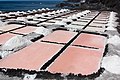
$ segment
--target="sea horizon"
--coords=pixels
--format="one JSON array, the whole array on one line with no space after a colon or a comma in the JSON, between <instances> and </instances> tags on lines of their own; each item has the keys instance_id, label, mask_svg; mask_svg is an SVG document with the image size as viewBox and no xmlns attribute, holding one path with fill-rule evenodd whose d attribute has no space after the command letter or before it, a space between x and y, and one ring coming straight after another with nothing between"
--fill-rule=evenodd
<instances>
[{"instance_id":1,"label":"sea horizon","mask_svg":"<svg viewBox=\"0 0 120 80\"><path fill-rule=\"evenodd\" d=\"M56 4L60 3L62 1L46 1L48 0L44 1L40 1L34 0L36 1L0 1L0 11L24 11L36 9L46 8L55 9L59 9L57 6L56 8Z\"/></svg>"}]
</instances>

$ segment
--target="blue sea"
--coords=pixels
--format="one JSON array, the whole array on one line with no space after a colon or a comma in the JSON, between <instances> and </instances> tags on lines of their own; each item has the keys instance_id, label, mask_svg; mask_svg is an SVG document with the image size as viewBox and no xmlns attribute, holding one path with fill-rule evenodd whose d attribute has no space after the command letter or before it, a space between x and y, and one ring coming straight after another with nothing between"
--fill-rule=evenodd
<instances>
[{"instance_id":1,"label":"blue sea","mask_svg":"<svg viewBox=\"0 0 120 80\"><path fill-rule=\"evenodd\" d=\"M24 11L36 9L47 8L53 9L57 9L59 7L56 7L56 4L60 3L60 1L0 1L0 11Z\"/></svg>"}]
</instances>

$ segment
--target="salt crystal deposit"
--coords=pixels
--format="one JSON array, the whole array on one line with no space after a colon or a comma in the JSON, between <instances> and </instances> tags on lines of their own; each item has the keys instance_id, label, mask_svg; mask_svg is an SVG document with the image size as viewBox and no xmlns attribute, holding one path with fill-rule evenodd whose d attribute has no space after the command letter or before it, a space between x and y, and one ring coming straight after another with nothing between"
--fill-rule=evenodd
<instances>
[{"instance_id":1,"label":"salt crystal deposit","mask_svg":"<svg viewBox=\"0 0 120 80\"><path fill-rule=\"evenodd\" d=\"M38 27L40 28L37 28L34 32L38 34L41 34L45 36L49 34L50 33L52 32L50 30L43 27Z\"/></svg>"},{"instance_id":2,"label":"salt crystal deposit","mask_svg":"<svg viewBox=\"0 0 120 80\"><path fill-rule=\"evenodd\" d=\"M32 75L26 74L25 75L23 79L24 80L34 80L37 74Z\"/></svg>"},{"instance_id":3,"label":"salt crystal deposit","mask_svg":"<svg viewBox=\"0 0 120 80\"><path fill-rule=\"evenodd\" d=\"M114 27L107 27L106 30L118 31L114 28Z\"/></svg>"},{"instance_id":4,"label":"salt crystal deposit","mask_svg":"<svg viewBox=\"0 0 120 80\"><path fill-rule=\"evenodd\" d=\"M120 45L120 37L116 35L108 39L107 43L110 44L112 44L116 46Z\"/></svg>"},{"instance_id":5,"label":"salt crystal deposit","mask_svg":"<svg viewBox=\"0 0 120 80\"><path fill-rule=\"evenodd\" d=\"M65 22L61 21L57 21L56 20L55 25L65 25L63 26L67 25Z\"/></svg>"},{"instance_id":6,"label":"salt crystal deposit","mask_svg":"<svg viewBox=\"0 0 120 80\"><path fill-rule=\"evenodd\" d=\"M4 22L0 21L0 27L1 27L7 24L7 22Z\"/></svg>"},{"instance_id":7,"label":"salt crystal deposit","mask_svg":"<svg viewBox=\"0 0 120 80\"><path fill-rule=\"evenodd\" d=\"M7 54L8 52L6 51L13 51L15 50L13 49L18 50L22 48L31 44L33 42L29 41L23 37L21 36L16 36L14 37L13 37L6 42L6 43L2 45L2 50L4 50L0 52L1 55L2 53L2 57L4 57L9 54ZM4 51L5 51L5 52L4 53ZM4 54L5 54L5 55L4 56Z\"/></svg>"},{"instance_id":8,"label":"salt crystal deposit","mask_svg":"<svg viewBox=\"0 0 120 80\"><path fill-rule=\"evenodd\" d=\"M120 57L119 57L116 55L112 56L104 57L102 61L102 67L103 67L108 71L115 74L120 74Z\"/></svg>"}]
</instances>

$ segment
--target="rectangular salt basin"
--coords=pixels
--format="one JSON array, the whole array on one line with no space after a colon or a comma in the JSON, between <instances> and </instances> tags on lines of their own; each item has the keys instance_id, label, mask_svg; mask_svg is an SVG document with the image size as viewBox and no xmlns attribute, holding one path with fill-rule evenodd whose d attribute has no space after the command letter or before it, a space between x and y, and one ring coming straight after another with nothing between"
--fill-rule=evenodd
<instances>
[{"instance_id":1,"label":"rectangular salt basin","mask_svg":"<svg viewBox=\"0 0 120 80\"><path fill-rule=\"evenodd\" d=\"M41 39L40 42L41 40L44 41L54 42L61 43L68 43L77 33L76 32L72 32L68 31L56 30L58 31L55 31L52 33Z\"/></svg>"},{"instance_id":2,"label":"rectangular salt basin","mask_svg":"<svg viewBox=\"0 0 120 80\"><path fill-rule=\"evenodd\" d=\"M48 19L44 19L40 18L39 19L35 18L35 19L32 20L35 21L44 21Z\"/></svg>"},{"instance_id":3,"label":"rectangular salt basin","mask_svg":"<svg viewBox=\"0 0 120 80\"><path fill-rule=\"evenodd\" d=\"M99 35L91 34L85 33L81 33L78 37L72 44L73 45L80 45L89 47L100 48L104 48L106 43L106 37Z\"/></svg>"},{"instance_id":4,"label":"rectangular salt basin","mask_svg":"<svg viewBox=\"0 0 120 80\"><path fill-rule=\"evenodd\" d=\"M31 26L26 26L26 27L12 31L12 32L17 33L24 34L28 34L36 30L38 28Z\"/></svg>"},{"instance_id":5,"label":"rectangular salt basin","mask_svg":"<svg viewBox=\"0 0 120 80\"><path fill-rule=\"evenodd\" d=\"M86 15L88 16L82 17L86 19L90 19L90 20L94 18L94 16L90 16Z\"/></svg>"},{"instance_id":6,"label":"rectangular salt basin","mask_svg":"<svg viewBox=\"0 0 120 80\"><path fill-rule=\"evenodd\" d=\"M92 12L88 14L86 15L88 16L94 16L98 14L98 12Z\"/></svg>"},{"instance_id":7,"label":"rectangular salt basin","mask_svg":"<svg viewBox=\"0 0 120 80\"><path fill-rule=\"evenodd\" d=\"M106 20L110 17L108 16L97 16L96 19L106 19Z\"/></svg>"},{"instance_id":8,"label":"rectangular salt basin","mask_svg":"<svg viewBox=\"0 0 120 80\"><path fill-rule=\"evenodd\" d=\"M60 17L64 18L74 15L72 14L68 15L64 15Z\"/></svg>"},{"instance_id":9,"label":"rectangular salt basin","mask_svg":"<svg viewBox=\"0 0 120 80\"><path fill-rule=\"evenodd\" d=\"M91 20L87 20L80 19L76 21L80 22L89 22Z\"/></svg>"},{"instance_id":10,"label":"rectangular salt basin","mask_svg":"<svg viewBox=\"0 0 120 80\"><path fill-rule=\"evenodd\" d=\"M58 21L62 21L62 19L55 19L57 18L53 19L53 20Z\"/></svg>"},{"instance_id":11,"label":"rectangular salt basin","mask_svg":"<svg viewBox=\"0 0 120 80\"><path fill-rule=\"evenodd\" d=\"M97 15L99 13L95 13L93 12L89 14L86 15L89 16L93 16L93 17Z\"/></svg>"},{"instance_id":12,"label":"rectangular salt basin","mask_svg":"<svg viewBox=\"0 0 120 80\"><path fill-rule=\"evenodd\" d=\"M98 50L92 49L88 49L80 47L68 47L67 50L66 50L55 60L53 64L50 65L47 69L49 72L54 73L62 73L67 74L71 73L78 74L86 75L93 74L95 71L95 73L100 69L100 65L101 59L103 55L104 54L100 51L102 50L96 49Z\"/></svg>"},{"instance_id":13,"label":"rectangular salt basin","mask_svg":"<svg viewBox=\"0 0 120 80\"><path fill-rule=\"evenodd\" d=\"M37 25L49 26L55 24L53 23L48 22L44 22Z\"/></svg>"},{"instance_id":14,"label":"rectangular salt basin","mask_svg":"<svg viewBox=\"0 0 120 80\"><path fill-rule=\"evenodd\" d=\"M109 15L106 13L102 13L97 16L103 17L107 17Z\"/></svg>"},{"instance_id":15,"label":"rectangular salt basin","mask_svg":"<svg viewBox=\"0 0 120 80\"><path fill-rule=\"evenodd\" d=\"M0 30L4 31L8 31L14 29L24 26L24 25L13 24L9 24L7 25L6 25L2 27L0 27Z\"/></svg>"},{"instance_id":16,"label":"rectangular salt basin","mask_svg":"<svg viewBox=\"0 0 120 80\"><path fill-rule=\"evenodd\" d=\"M48 20L48 22L51 22L56 23L54 22L59 21L61 20L57 20L51 19L53 20Z\"/></svg>"},{"instance_id":17,"label":"rectangular salt basin","mask_svg":"<svg viewBox=\"0 0 120 80\"><path fill-rule=\"evenodd\" d=\"M103 26L95 26L91 27L93 26L89 26L85 28L85 31L89 31L96 32L104 32L105 30L105 28L100 28Z\"/></svg>"},{"instance_id":18,"label":"rectangular salt basin","mask_svg":"<svg viewBox=\"0 0 120 80\"><path fill-rule=\"evenodd\" d=\"M97 16L99 17L108 17L110 15L106 13L102 13Z\"/></svg>"},{"instance_id":19,"label":"rectangular salt basin","mask_svg":"<svg viewBox=\"0 0 120 80\"><path fill-rule=\"evenodd\" d=\"M107 22L109 20L107 19L97 19L96 17L95 21L103 21Z\"/></svg>"},{"instance_id":20,"label":"rectangular salt basin","mask_svg":"<svg viewBox=\"0 0 120 80\"><path fill-rule=\"evenodd\" d=\"M94 20L93 23L102 24L106 25L108 22L106 21L102 21Z\"/></svg>"},{"instance_id":21,"label":"rectangular salt basin","mask_svg":"<svg viewBox=\"0 0 120 80\"><path fill-rule=\"evenodd\" d=\"M99 13L100 12L94 11L93 11L89 14L87 15L95 15Z\"/></svg>"},{"instance_id":22,"label":"rectangular salt basin","mask_svg":"<svg viewBox=\"0 0 120 80\"><path fill-rule=\"evenodd\" d=\"M54 17L47 17L43 16L40 18L45 19L50 19Z\"/></svg>"},{"instance_id":23,"label":"rectangular salt basin","mask_svg":"<svg viewBox=\"0 0 120 80\"><path fill-rule=\"evenodd\" d=\"M86 26L82 25L77 25L73 24L75 25L71 24L69 25L64 26L68 29L76 29L80 30L84 28Z\"/></svg>"},{"instance_id":24,"label":"rectangular salt basin","mask_svg":"<svg viewBox=\"0 0 120 80\"><path fill-rule=\"evenodd\" d=\"M4 68L15 69L19 69L34 70L39 71L42 66L56 54L63 46L61 45L56 44L52 44L44 43L43 43L38 42L34 43L31 45L15 53L8 56L9 57L4 58L1 60L0 61L0 68Z\"/></svg>"},{"instance_id":25,"label":"rectangular salt basin","mask_svg":"<svg viewBox=\"0 0 120 80\"><path fill-rule=\"evenodd\" d=\"M88 18L93 19L95 17L93 16L87 16L89 15L85 16L84 18Z\"/></svg>"},{"instance_id":26,"label":"rectangular salt basin","mask_svg":"<svg viewBox=\"0 0 120 80\"><path fill-rule=\"evenodd\" d=\"M55 20L62 20L64 18L58 17L60 18L55 18Z\"/></svg>"},{"instance_id":27,"label":"rectangular salt basin","mask_svg":"<svg viewBox=\"0 0 120 80\"><path fill-rule=\"evenodd\" d=\"M80 22L74 21L76 22L72 22L72 24L77 25L79 26L84 25L84 26L88 24L88 22Z\"/></svg>"},{"instance_id":28,"label":"rectangular salt basin","mask_svg":"<svg viewBox=\"0 0 120 80\"><path fill-rule=\"evenodd\" d=\"M97 16L99 17L108 17L110 15L108 14L102 13Z\"/></svg>"},{"instance_id":29,"label":"rectangular salt basin","mask_svg":"<svg viewBox=\"0 0 120 80\"><path fill-rule=\"evenodd\" d=\"M3 44L11 38L15 36L16 36L16 34L8 33L3 33L5 34L1 34L0 37L0 44Z\"/></svg>"},{"instance_id":30,"label":"rectangular salt basin","mask_svg":"<svg viewBox=\"0 0 120 80\"><path fill-rule=\"evenodd\" d=\"M104 19L108 19L110 17L108 15L102 14L96 17L97 18Z\"/></svg>"},{"instance_id":31,"label":"rectangular salt basin","mask_svg":"<svg viewBox=\"0 0 120 80\"><path fill-rule=\"evenodd\" d=\"M36 24L40 22L38 21L26 21L26 23L31 24Z\"/></svg>"},{"instance_id":32,"label":"rectangular salt basin","mask_svg":"<svg viewBox=\"0 0 120 80\"><path fill-rule=\"evenodd\" d=\"M99 16L95 18L98 19L102 19L107 20L108 19L107 15L106 17Z\"/></svg>"},{"instance_id":33,"label":"rectangular salt basin","mask_svg":"<svg viewBox=\"0 0 120 80\"><path fill-rule=\"evenodd\" d=\"M64 15L64 16L61 16L61 18L66 18L73 15L74 14ZM75 14L75 13L74 13Z\"/></svg>"},{"instance_id":34,"label":"rectangular salt basin","mask_svg":"<svg viewBox=\"0 0 120 80\"><path fill-rule=\"evenodd\" d=\"M80 19L85 20L93 20L91 18L87 18L83 17Z\"/></svg>"},{"instance_id":35,"label":"rectangular salt basin","mask_svg":"<svg viewBox=\"0 0 120 80\"><path fill-rule=\"evenodd\" d=\"M92 22L92 23L89 24L90 27L93 27L91 26L95 27L96 26L98 28L105 28L106 24L101 24L103 23L100 24Z\"/></svg>"}]
</instances>

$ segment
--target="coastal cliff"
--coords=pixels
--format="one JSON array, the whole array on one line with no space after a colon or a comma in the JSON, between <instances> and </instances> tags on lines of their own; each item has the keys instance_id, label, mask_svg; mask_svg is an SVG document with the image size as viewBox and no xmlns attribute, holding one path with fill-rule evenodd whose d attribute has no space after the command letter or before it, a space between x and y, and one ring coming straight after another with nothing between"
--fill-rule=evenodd
<instances>
[{"instance_id":1,"label":"coastal cliff","mask_svg":"<svg viewBox=\"0 0 120 80\"><path fill-rule=\"evenodd\" d=\"M120 7L119 3L120 5L120 0L64 0L64 1L56 5L58 7L66 7L71 8L84 9L89 9L102 10L100 9L105 10L111 10L115 11L120 12L120 8L118 7Z\"/></svg>"}]
</instances>

